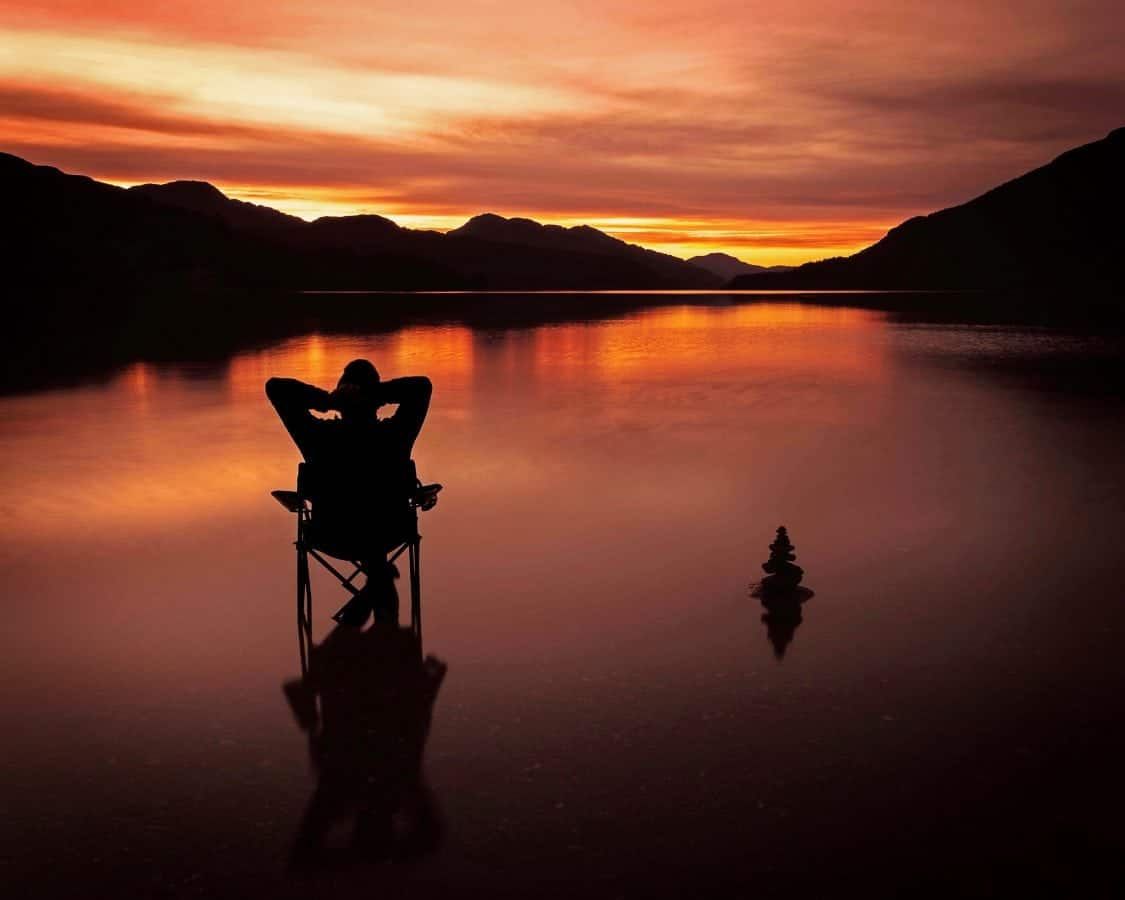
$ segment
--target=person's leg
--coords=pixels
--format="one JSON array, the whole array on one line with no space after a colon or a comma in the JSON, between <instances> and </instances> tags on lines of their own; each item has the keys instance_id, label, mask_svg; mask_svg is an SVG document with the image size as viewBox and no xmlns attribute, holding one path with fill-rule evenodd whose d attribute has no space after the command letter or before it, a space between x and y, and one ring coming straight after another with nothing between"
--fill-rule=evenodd
<instances>
[{"instance_id":1,"label":"person's leg","mask_svg":"<svg viewBox=\"0 0 1125 900\"><path fill-rule=\"evenodd\" d=\"M366 585L333 618L344 624L362 628L373 610L376 623L398 624L399 600L395 582L399 575L397 568L386 560L386 555L401 543L401 534L409 527L396 516L371 519L363 522L349 522L346 533L350 539L349 543L362 561L366 577Z\"/></svg>"},{"instance_id":2,"label":"person's leg","mask_svg":"<svg viewBox=\"0 0 1125 900\"><path fill-rule=\"evenodd\" d=\"M360 628L364 626L371 614L373 605L369 579L368 584L359 590L350 600L333 615L333 619L340 624Z\"/></svg>"},{"instance_id":3,"label":"person's leg","mask_svg":"<svg viewBox=\"0 0 1125 900\"><path fill-rule=\"evenodd\" d=\"M289 857L289 866L294 869L305 867L316 861L319 854L323 851L325 838L333 824L335 804L331 796L331 792L321 781L317 787L302 817Z\"/></svg>"},{"instance_id":4,"label":"person's leg","mask_svg":"<svg viewBox=\"0 0 1125 900\"><path fill-rule=\"evenodd\" d=\"M382 561L372 564L367 584L365 590L371 591L371 599L376 623L397 625L399 620L399 600L395 581L398 577L397 568L391 563Z\"/></svg>"},{"instance_id":5,"label":"person's leg","mask_svg":"<svg viewBox=\"0 0 1125 900\"><path fill-rule=\"evenodd\" d=\"M373 611L376 623L398 624L399 602L395 581L398 577L398 571L394 565L383 560L363 565L368 574L366 584L333 617L339 624L363 628Z\"/></svg>"}]
</instances>

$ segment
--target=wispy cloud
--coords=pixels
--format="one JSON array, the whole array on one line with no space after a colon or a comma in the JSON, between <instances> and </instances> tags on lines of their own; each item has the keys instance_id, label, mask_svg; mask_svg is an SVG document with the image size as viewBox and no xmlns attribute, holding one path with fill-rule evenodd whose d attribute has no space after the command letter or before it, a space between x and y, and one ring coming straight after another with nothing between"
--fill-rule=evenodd
<instances>
[{"instance_id":1,"label":"wispy cloud","mask_svg":"<svg viewBox=\"0 0 1125 900\"><path fill-rule=\"evenodd\" d=\"M448 227L483 209L568 222L586 219L631 240L683 253L722 248L758 262L790 262L858 249L904 217L963 200L1120 124L1125 105L1124 28L1116 3L1088 0L979 3L957 0L930 6L904 6L899 2L676 0L655 5L613 0L518 4L425 0L395 5L356 0L248 0L220 5L78 0L0 0L0 115L7 151L121 183L204 177L236 196L254 197L302 215L374 210L414 224Z\"/></svg>"}]
</instances>

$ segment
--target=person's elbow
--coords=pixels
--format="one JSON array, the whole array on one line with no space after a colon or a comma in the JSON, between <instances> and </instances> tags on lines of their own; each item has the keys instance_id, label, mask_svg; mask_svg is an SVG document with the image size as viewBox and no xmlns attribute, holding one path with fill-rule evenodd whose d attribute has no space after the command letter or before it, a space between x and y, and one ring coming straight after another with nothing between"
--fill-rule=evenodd
<instances>
[{"instance_id":1,"label":"person's elbow","mask_svg":"<svg viewBox=\"0 0 1125 900\"><path fill-rule=\"evenodd\" d=\"M408 396L413 400L423 401L428 402L432 394L432 381L426 376L411 376L400 380L401 388L404 397Z\"/></svg>"},{"instance_id":2,"label":"person's elbow","mask_svg":"<svg viewBox=\"0 0 1125 900\"><path fill-rule=\"evenodd\" d=\"M265 393L268 399L275 407L279 407L279 404L287 404L288 400L293 396L292 390L293 380L288 378L278 377L270 377L265 383Z\"/></svg>"}]
</instances>

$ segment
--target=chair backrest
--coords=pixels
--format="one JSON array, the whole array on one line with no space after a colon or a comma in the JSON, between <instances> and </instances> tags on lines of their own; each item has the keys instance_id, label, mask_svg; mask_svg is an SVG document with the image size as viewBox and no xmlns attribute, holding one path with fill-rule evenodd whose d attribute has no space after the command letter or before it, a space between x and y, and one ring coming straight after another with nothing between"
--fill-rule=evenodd
<instances>
[{"instance_id":1,"label":"chair backrest","mask_svg":"<svg viewBox=\"0 0 1125 900\"><path fill-rule=\"evenodd\" d=\"M314 480L315 482L315 470L308 462L302 462L298 464L297 483L297 493L303 499L308 499L313 497L315 493Z\"/></svg>"},{"instance_id":2,"label":"chair backrest","mask_svg":"<svg viewBox=\"0 0 1125 900\"><path fill-rule=\"evenodd\" d=\"M320 469L307 462L301 462L298 467L297 480L297 492L300 498L315 503L318 495L322 497L327 493L340 496L356 493L367 493L375 489L381 495L393 500L409 498L419 483L414 460L406 460L399 472L372 472L370 482L357 481L354 473L341 473Z\"/></svg>"}]
</instances>

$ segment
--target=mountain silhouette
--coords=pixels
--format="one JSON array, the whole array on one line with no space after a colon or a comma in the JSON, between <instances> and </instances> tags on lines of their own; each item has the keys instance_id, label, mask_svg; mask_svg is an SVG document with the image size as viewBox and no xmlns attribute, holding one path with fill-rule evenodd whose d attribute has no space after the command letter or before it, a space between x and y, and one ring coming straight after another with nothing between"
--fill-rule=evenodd
<instances>
[{"instance_id":1,"label":"mountain silhouette","mask_svg":"<svg viewBox=\"0 0 1125 900\"><path fill-rule=\"evenodd\" d=\"M504 305L458 295L353 301L305 295L306 290L458 291L487 289L515 291L711 289L729 282L716 268L732 264L714 253L688 261L627 243L588 226L562 227L488 213L448 233L408 229L378 215L326 217L309 222L254 203L231 199L208 182L186 181L121 188L0 153L0 187L6 200L4 382L9 388L140 357L196 357L313 327L356 329L432 315L493 322L598 316L656 300L607 296L521 299ZM1125 203L1125 128L958 206L906 221L874 245L852 256L807 264L794 269L736 275L729 287L753 290L879 289L889 291L988 290L986 294L941 298L942 307L968 302L973 315L992 305L1020 315L1030 294L1040 317L1049 309L1063 316L1092 298L1087 315L1102 318L1122 312L1104 302L1125 292L1125 231L1118 220ZM903 293L879 295L886 308L904 309L917 300Z\"/></svg>"},{"instance_id":2,"label":"mountain silhouette","mask_svg":"<svg viewBox=\"0 0 1125 900\"><path fill-rule=\"evenodd\" d=\"M907 220L890 231L882 240L854 255L806 264L785 273L762 273L737 276L728 286L741 289L824 289L965 290L994 288L1044 291L1059 288L1080 288L1115 294L1125 288L1125 233L1120 219L1125 203L1125 131L1124 127L1095 142L1067 151L1051 162L1002 185L962 205Z\"/></svg>"},{"instance_id":3,"label":"mountain silhouette","mask_svg":"<svg viewBox=\"0 0 1125 900\"><path fill-rule=\"evenodd\" d=\"M458 228L451 231L452 235L473 237L513 244L600 253L613 253L630 245L588 226L568 227L542 224L527 218L508 218L492 213L485 213L474 217Z\"/></svg>"},{"instance_id":4,"label":"mountain silhouette","mask_svg":"<svg viewBox=\"0 0 1125 900\"><path fill-rule=\"evenodd\" d=\"M353 328L435 306L415 298L361 303L302 296L305 290L451 291L473 289L540 291L616 289L631 291L721 287L723 280L673 257L630 245L590 228L557 228L523 220L503 234L475 220L449 234L404 228L379 215L325 217L309 222L264 206L231 199L208 182L186 181L121 188L0 153L0 180L7 218L4 364L6 384L40 380L45 365L59 372L145 355L188 356L327 323ZM571 315L581 304L543 303L558 315Z\"/></svg>"},{"instance_id":5,"label":"mountain silhouette","mask_svg":"<svg viewBox=\"0 0 1125 900\"><path fill-rule=\"evenodd\" d=\"M77 282L89 287L103 282L107 290L126 291L135 283L171 285L188 269L212 284L270 286L287 289L413 290L483 288L512 290L712 288L721 286L721 280L673 257L623 242L588 227L545 226L525 219L495 220L511 224L506 230L489 227L489 217L477 217L449 234L408 229L378 215L327 217L308 222L267 207L233 199L205 181L178 181L123 189L5 155L0 156L0 179L23 226L16 242L21 255L26 249L38 264L23 271L27 286L40 293ZM177 258L184 265L167 268L167 256ZM67 263L44 265L44 257ZM175 240L167 240L170 231L180 232Z\"/></svg>"},{"instance_id":6,"label":"mountain silhouette","mask_svg":"<svg viewBox=\"0 0 1125 900\"><path fill-rule=\"evenodd\" d=\"M626 261L640 271L647 269L656 274L668 288L697 288L706 286L719 287L725 279L712 273L702 278L697 270L682 259L625 242L587 225L568 227L540 223L526 218L506 218L493 213L486 213L472 218L462 226L449 232L449 236L456 238L470 238L511 245L593 255Z\"/></svg>"},{"instance_id":7,"label":"mountain silhouette","mask_svg":"<svg viewBox=\"0 0 1125 900\"><path fill-rule=\"evenodd\" d=\"M711 272L727 281L739 275L766 272L774 272L789 271L793 267L779 265L766 267L745 262L729 254L718 252L690 257L686 262Z\"/></svg>"},{"instance_id":8,"label":"mountain silhouette","mask_svg":"<svg viewBox=\"0 0 1125 900\"><path fill-rule=\"evenodd\" d=\"M128 188L130 193L145 196L161 204L216 217L232 228L246 230L293 228L305 224L302 220L269 207L229 198L217 188L207 182L182 180L163 184L143 184Z\"/></svg>"},{"instance_id":9,"label":"mountain silhouette","mask_svg":"<svg viewBox=\"0 0 1125 900\"><path fill-rule=\"evenodd\" d=\"M358 250L400 245L411 232L389 219L375 214L359 214L361 215L320 217L308 225L300 220L301 235L314 242L330 245L345 246Z\"/></svg>"}]
</instances>

